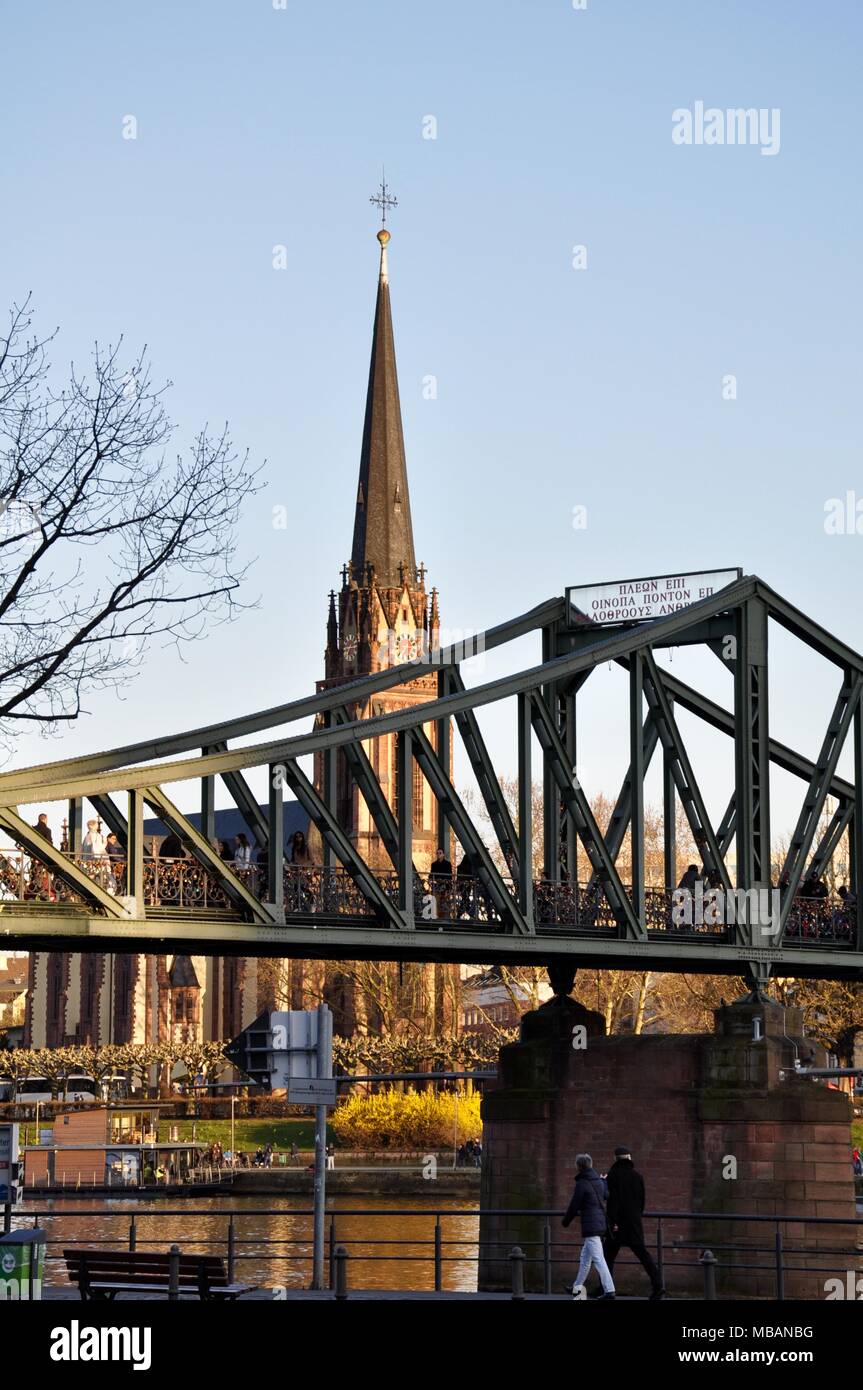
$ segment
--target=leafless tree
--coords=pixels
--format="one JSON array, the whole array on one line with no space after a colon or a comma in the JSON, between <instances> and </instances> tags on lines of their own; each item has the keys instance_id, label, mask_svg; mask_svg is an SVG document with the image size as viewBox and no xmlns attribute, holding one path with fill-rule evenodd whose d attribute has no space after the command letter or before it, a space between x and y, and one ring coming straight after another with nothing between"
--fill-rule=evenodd
<instances>
[{"instance_id":1,"label":"leafless tree","mask_svg":"<svg viewBox=\"0 0 863 1390\"><path fill-rule=\"evenodd\" d=\"M174 449L175 428L165 410L165 396L170 384L153 386L146 351L124 364L122 343L103 350L96 345L89 371L82 373L73 365L61 390L54 385L47 351L55 335L43 339L34 333L29 299L10 311L8 331L0 339L0 732L8 738L22 720L47 726L78 717L88 690L121 685L132 673L154 638L179 643L200 636L211 623L230 619L238 605L237 591L245 572L236 560L236 526L242 502L258 486L245 458L237 457L226 427L211 437L206 426L182 453Z\"/></svg>"}]
</instances>

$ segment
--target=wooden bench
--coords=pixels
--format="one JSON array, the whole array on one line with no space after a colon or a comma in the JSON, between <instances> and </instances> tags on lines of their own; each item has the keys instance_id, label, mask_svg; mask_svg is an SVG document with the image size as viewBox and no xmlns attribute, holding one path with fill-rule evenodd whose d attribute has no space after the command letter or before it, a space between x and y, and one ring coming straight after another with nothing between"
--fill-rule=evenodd
<instances>
[{"instance_id":1,"label":"wooden bench","mask_svg":"<svg viewBox=\"0 0 863 1390\"><path fill-rule=\"evenodd\" d=\"M146 1293L168 1295L170 1291L170 1252L111 1251L91 1249L67 1249L63 1251L70 1282L78 1285L81 1299L112 1299L122 1293ZM180 1297L197 1297L203 1300L235 1299L253 1290L258 1286L229 1282L224 1260L218 1255L180 1254L178 1258L178 1291Z\"/></svg>"}]
</instances>

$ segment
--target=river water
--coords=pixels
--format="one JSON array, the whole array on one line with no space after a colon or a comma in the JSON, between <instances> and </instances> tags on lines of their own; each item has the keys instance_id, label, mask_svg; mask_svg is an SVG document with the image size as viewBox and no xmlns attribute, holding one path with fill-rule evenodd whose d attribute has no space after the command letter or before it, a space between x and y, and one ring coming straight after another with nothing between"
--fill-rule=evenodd
<instances>
[{"instance_id":1,"label":"river water","mask_svg":"<svg viewBox=\"0 0 863 1390\"><path fill-rule=\"evenodd\" d=\"M236 1233L236 1280L265 1287L301 1288L310 1284L312 1244L311 1198L302 1196L224 1196L164 1200L49 1198L27 1205L49 1237L46 1284L67 1284L61 1250L71 1244L128 1250L130 1224L134 1212L138 1250L165 1252L175 1241L184 1253L226 1253L228 1209L234 1209ZM336 1243L344 1245L350 1254L349 1285L358 1289L425 1290L434 1289L433 1245L436 1214L440 1213L444 1243L443 1288L455 1291L476 1290L476 1244L479 1232L478 1205L467 1198L436 1200L423 1196L404 1198L334 1196L327 1201L327 1242L331 1215L335 1215ZM16 1226L33 1226L32 1216L12 1222ZM362 1215L339 1214L361 1209Z\"/></svg>"}]
</instances>

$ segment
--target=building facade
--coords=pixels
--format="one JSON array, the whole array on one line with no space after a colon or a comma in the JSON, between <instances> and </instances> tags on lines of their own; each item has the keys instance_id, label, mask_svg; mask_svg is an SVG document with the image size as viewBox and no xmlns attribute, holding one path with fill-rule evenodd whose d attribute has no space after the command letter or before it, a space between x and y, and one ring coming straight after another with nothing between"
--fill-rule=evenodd
<instances>
[{"instance_id":1,"label":"building facade","mask_svg":"<svg viewBox=\"0 0 863 1390\"><path fill-rule=\"evenodd\" d=\"M15 1041L19 1033L23 1034L26 1011L28 972L26 957L15 955L10 955L0 952L0 1032Z\"/></svg>"},{"instance_id":2,"label":"building facade","mask_svg":"<svg viewBox=\"0 0 863 1390\"><path fill-rule=\"evenodd\" d=\"M206 956L41 952L30 955L25 1028L25 1045L36 1048L79 1044L146 1043L215 1040L233 1036L254 1019L258 1010L258 960L250 958L215 958Z\"/></svg>"}]
</instances>

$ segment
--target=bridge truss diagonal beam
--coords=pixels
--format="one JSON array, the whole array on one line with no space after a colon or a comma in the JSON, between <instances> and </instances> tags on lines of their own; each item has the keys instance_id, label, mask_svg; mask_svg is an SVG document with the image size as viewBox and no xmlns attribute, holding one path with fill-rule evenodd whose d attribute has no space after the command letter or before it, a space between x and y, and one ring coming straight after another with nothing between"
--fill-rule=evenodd
<instances>
[{"instance_id":1,"label":"bridge truss diagonal beam","mask_svg":"<svg viewBox=\"0 0 863 1390\"><path fill-rule=\"evenodd\" d=\"M532 935L529 924L508 890L472 820L422 727L414 727L413 732L413 746L414 756L434 795L470 859L502 919L518 934Z\"/></svg>"},{"instance_id":2,"label":"bridge truss diagonal beam","mask_svg":"<svg viewBox=\"0 0 863 1390\"><path fill-rule=\"evenodd\" d=\"M654 714L661 742L669 760L669 767L696 843L707 862L706 866L719 874L724 890L729 891L731 886L726 863L721 853L685 746L672 711L670 702L652 652L648 650L645 655L644 688L648 703Z\"/></svg>"},{"instance_id":3,"label":"bridge truss diagonal beam","mask_svg":"<svg viewBox=\"0 0 863 1390\"><path fill-rule=\"evenodd\" d=\"M594 817L588 801L570 766L566 748L548 708L538 696L530 694L532 723L540 746L547 755L548 763L558 787L568 814L572 816L589 861L603 887L623 933L633 940L644 941L648 938L645 927L635 914L604 838Z\"/></svg>"},{"instance_id":4,"label":"bridge truss diagonal beam","mask_svg":"<svg viewBox=\"0 0 863 1390\"><path fill-rule=\"evenodd\" d=\"M239 878L231 870L200 832L170 800L160 788L154 786L143 789L143 798L150 807L189 848L197 861L215 880L233 902L250 914L252 920L266 924L273 919L263 905Z\"/></svg>"},{"instance_id":5,"label":"bridge truss diagonal beam","mask_svg":"<svg viewBox=\"0 0 863 1390\"><path fill-rule=\"evenodd\" d=\"M662 679L671 700L715 729L731 737L735 735L735 718L733 713L672 675L667 669L662 668ZM771 736L769 740L769 757L773 765L807 782L815 771L815 763ZM834 777L829 794L838 797L853 798L854 786L840 777ZM622 668L628 670L630 664L625 656L616 660Z\"/></svg>"},{"instance_id":6,"label":"bridge truss diagonal beam","mask_svg":"<svg viewBox=\"0 0 863 1390\"><path fill-rule=\"evenodd\" d=\"M827 728L813 775L808 788L783 866L780 882L783 886L783 899L780 914L779 944L783 941L789 915L801 881L803 869L811 848L836 767L859 704L863 679L860 674L848 672L845 676Z\"/></svg>"},{"instance_id":7,"label":"bridge truss diagonal beam","mask_svg":"<svg viewBox=\"0 0 863 1390\"><path fill-rule=\"evenodd\" d=\"M396 930L411 930L399 911L387 896L376 878L338 823L332 810L328 808L311 781L302 771L294 760L288 759L283 764L285 781L355 883L357 887L385 924Z\"/></svg>"},{"instance_id":8,"label":"bridge truss diagonal beam","mask_svg":"<svg viewBox=\"0 0 863 1390\"><path fill-rule=\"evenodd\" d=\"M840 801L832 814L831 819L808 864L804 871L803 878L812 877L820 878L833 856L853 817L853 803Z\"/></svg>"},{"instance_id":9,"label":"bridge truss diagonal beam","mask_svg":"<svg viewBox=\"0 0 863 1390\"><path fill-rule=\"evenodd\" d=\"M258 846L265 850L269 842L269 827L267 819L261 811L260 807L246 780L240 772L226 772L222 774L223 784L249 827ZM211 752L228 752L228 746L225 740L211 745Z\"/></svg>"},{"instance_id":10,"label":"bridge truss diagonal beam","mask_svg":"<svg viewBox=\"0 0 863 1390\"><path fill-rule=\"evenodd\" d=\"M109 796L94 796L93 798L89 798L94 809L100 818L118 838L121 843L125 845L128 833L128 823L125 817Z\"/></svg>"},{"instance_id":11,"label":"bridge truss diagonal beam","mask_svg":"<svg viewBox=\"0 0 863 1390\"><path fill-rule=\"evenodd\" d=\"M736 792L732 792L725 812L716 833L716 838L719 851L723 858L727 855L736 833L737 813L736 805L737 801Z\"/></svg>"},{"instance_id":12,"label":"bridge truss diagonal beam","mask_svg":"<svg viewBox=\"0 0 863 1390\"><path fill-rule=\"evenodd\" d=\"M519 853L518 836L505 800L501 792L499 781L481 733L475 713L472 709L464 709L455 714L455 721L505 862L516 862ZM454 667L445 672L446 684L453 693L466 693L466 688L459 669Z\"/></svg>"},{"instance_id":13,"label":"bridge truss diagonal beam","mask_svg":"<svg viewBox=\"0 0 863 1390\"><path fill-rule=\"evenodd\" d=\"M365 801L394 869L399 865L399 832L398 823L384 794L371 762L362 744L357 742L344 745L343 752L350 772ZM334 721L345 726L354 722L348 708L334 708L332 713Z\"/></svg>"},{"instance_id":14,"label":"bridge truss diagonal beam","mask_svg":"<svg viewBox=\"0 0 863 1390\"><path fill-rule=\"evenodd\" d=\"M124 919L129 915L117 897L110 894L97 882L91 878L72 860L65 856L19 816L15 808L5 807L0 809L0 825L18 845L49 866L55 875L87 901L100 909L111 918Z\"/></svg>"},{"instance_id":15,"label":"bridge truss diagonal beam","mask_svg":"<svg viewBox=\"0 0 863 1390\"><path fill-rule=\"evenodd\" d=\"M615 864L620 853L632 815L632 768L630 763L625 776L605 833L605 840L612 858ZM643 722L643 752L644 774L648 771L658 743L658 733L652 713L648 712ZM597 879L594 872L590 880L591 887Z\"/></svg>"}]
</instances>

